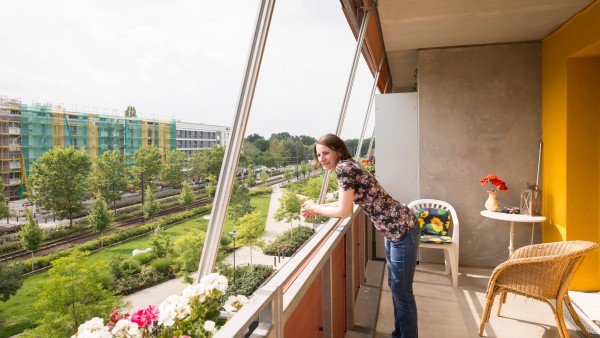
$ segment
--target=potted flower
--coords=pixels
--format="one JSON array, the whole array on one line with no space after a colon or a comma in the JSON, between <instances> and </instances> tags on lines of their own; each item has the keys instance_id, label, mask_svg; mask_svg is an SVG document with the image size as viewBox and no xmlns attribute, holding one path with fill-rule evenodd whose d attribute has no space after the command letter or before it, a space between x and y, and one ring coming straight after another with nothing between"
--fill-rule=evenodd
<instances>
[{"instance_id":1,"label":"potted flower","mask_svg":"<svg viewBox=\"0 0 600 338\"><path fill-rule=\"evenodd\" d=\"M114 308L110 315L108 325L104 325L103 319L96 317L80 325L76 334L72 337L82 338L103 337L144 338L149 337L170 338L212 337L223 324L249 300L244 296L231 296L221 308L219 300L226 290L228 285L227 278L214 272L202 278L198 284L188 286L181 295L173 295L164 300L158 307L151 305L147 308L138 310L131 315L127 312Z\"/></svg>"},{"instance_id":2,"label":"potted flower","mask_svg":"<svg viewBox=\"0 0 600 338\"><path fill-rule=\"evenodd\" d=\"M362 166L373 175L375 175L375 158L373 155L366 159L362 160L361 163Z\"/></svg>"},{"instance_id":3,"label":"potted flower","mask_svg":"<svg viewBox=\"0 0 600 338\"><path fill-rule=\"evenodd\" d=\"M500 179L494 174L488 174L487 176L480 180L480 184L483 185L487 183L488 188L487 193L488 191L488 198L485 203L485 206L487 210L494 212L499 210L500 206L497 199L497 195L496 195L498 191L504 191L508 189L504 181Z\"/></svg>"}]
</instances>

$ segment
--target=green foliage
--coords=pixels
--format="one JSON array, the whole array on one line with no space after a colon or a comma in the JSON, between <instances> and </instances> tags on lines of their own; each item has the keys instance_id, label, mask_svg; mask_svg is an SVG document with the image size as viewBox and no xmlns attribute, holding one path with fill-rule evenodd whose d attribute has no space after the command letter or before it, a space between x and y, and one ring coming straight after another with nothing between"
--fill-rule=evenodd
<instances>
[{"instance_id":1,"label":"green foliage","mask_svg":"<svg viewBox=\"0 0 600 338\"><path fill-rule=\"evenodd\" d=\"M0 219L9 217L10 215L10 211L8 205L8 201L5 195L4 194L4 185L2 180L0 180Z\"/></svg>"},{"instance_id":2,"label":"green foliage","mask_svg":"<svg viewBox=\"0 0 600 338\"><path fill-rule=\"evenodd\" d=\"M282 233L272 242L267 245L263 250L264 253L268 255L280 255L289 257L295 253L299 247L303 245L314 233L314 230L310 227L300 226L296 228Z\"/></svg>"},{"instance_id":3,"label":"green foliage","mask_svg":"<svg viewBox=\"0 0 600 338\"><path fill-rule=\"evenodd\" d=\"M194 272L197 270L201 255L206 233L198 230L193 230L186 235L178 238L174 243L176 255L175 261L178 266L180 271L184 274Z\"/></svg>"},{"instance_id":4,"label":"green foliage","mask_svg":"<svg viewBox=\"0 0 600 338\"><path fill-rule=\"evenodd\" d=\"M257 182L255 177L254 176L250 176L244 180L246 181L244 182L247 187L253 187L255 186Z\"/></svg>"},{"instance_id":5,"label":"green foliage","mask_svg":"<svg viewBox=\"0 0 600 338\"><path fill-rule=\"evenodd\" d=\"M253 211L255 208L250 205L250 196L248 188L234 181L230 200L229 204L228 211L229 218L239 225L239 219L244 215Z\"/></svg>"},{"instance_id":6,"label":"green foliage","mask_svg":"<svg viewBox=\"0 0 600 338\"><path fill-rule=\"evenodd\" d=\"M266 182L267 181L269 177L267 173L265 171L261 171L261 180L262 182Z\"/></svg>"},{"instance_id":7,"label":"green foliage","mask_svg":"<svg viewBox=\"0 0 600 338\"><path fill-rule=\"evenodd\" d=\"M302 204L302 200L294 193L286 189L286 190L280 199L280 207L275 211L274 218L278 221L283 221L291 223L295 220L300 220L300 209Z\"/></svg>"},{"instance_id":8,"label":"green foliage","mask_svg":"<svg viewBox=\"0 0 600 338\"><path fill-rule=\"evenodd\" d=\"M174 259L166 257L162 257L164 258L158 258L153 261L152 261L151 265L154 271L158 272L157 273L169 276L173 275L172 270L173 260Z\"/></svg>"},{"instance_id":9,"label":"green foliage","mask_svg":"<svg viewBox=\"0 0 600 338\"><path fill-rule=\"evenodd\" d=\"M113 221L113 216L112 211L108 210L108 206L102 197L95 200L93 205L87 217L90 224L94 230L101 233L101 246L103 248L102 233L109 228Z\"/></svg>"},{"instance_id":10,"label":"green foliage","mask_svg":"<svg viewBox=\"0 0 600 338\"><path fill-rule=\"evenodd\" d=\"M93 317L102 317L111 310L113 306L121 307L120 302L110 290L112 279L105 263L99 262L92 262L82 259L90 254L86 252L75 251L71 255L53 261L53 267L48 271L48 275L39 293L35 307L44 311L44 317L38 321L39 326L29 333L35 336L50 337L62 337L72 335L82 323Z\"/></svg>"},{"instance_id":11,"label":"green foliage","mask_svg":"<svg viewBox=\"0 0 600 338\"><path fill-rule=\"evenodd\" d=\"M196 196L188 182L183 182L183 183L179 197L179 203L182 205L186 206L186 207L192 204L196 200Z\"/></svg>"},{"instance_id":12,"label":"green foliage","mask_svg":"<svg viewBox=\"0 0 600 338\"><path fill-rule=\"evenodd\" d=\"M185 175L183 171L184 163L186 155L183 151L177 150L172 150L167 154L166 161L161 173L161 178L168 186L175 187L179 187L183 180Z\"/></svg>"},{"instance_id":13,"label":"green foliage","mask_svg":"<svg viewBox=\"0 0 600 338\"><path fill-rule=\"evenodd\" d=\"M88 197L88 177L91 166L90 157L83 148L77 150L73 147L55 147L45 153L34 162L28 180L28 196L31 202L53 210L57 216L69 219L71 227L73 223L73 217L83 209L83 203Z\"/></svg>"},{"instance_id":14,"label":"green foliage","mask_svg":"<svg viewBox=\"0 0 600 338\"><path fill-rule=\"evenodd\" d=\"M266 194L270 194L273 192L273 188L271 187L261 187L249 191L249 193L251 197Z\"/></svg>"},{"instance_id":15,"label":"green foliage","mask_svg":"<svg viewBox=\"0 0 600 338\"><path fill-rule=\"evenodd\" d=\"M215 197L217 185L217 181L215 176L208 176L209 181L205 189L208 195L213 198Z\"/></svg>"},{"instance_id":16,"label":"green foliage","mask_svg":"<svg viewBox=\"0 0 600 338\"><path fill-rule=\"evenodd\" d=\"M141 263L139 264L145 265L151 262L155 257L153 253L151 252L142 252L144 253L140 253L135 256L133 256L135 260L136 260Z\"/></svg>"},{"instance_id":17,"label":"green foliage","mask_svg":"<svg viewBox=\"0 0 600 338\"><path fill-rule=\"evenodd\" d=\"M261 221L261 217L260 212L254 211L243 216L239 220L239 225L237 228L238 233L236 238L240 246L255 246L259 244L259 239L264 235L265 231L265 224Z\"/></svg>"},{"instance_id":18,"label":"green foliage","mask_svg":"<svg viewBox=\"0 0 600 338\"><path fill-rule=\"evenodd\" d=\"M151 242L152 252L156 258L161 258L165 257L171 253L172 249L172 245L170 238L159 233L157 235L156 233L152 235Z\"/></svg>"},{"instance_id":19,"label":"green foliage","mask_svg":"<svg viewBox=\"0 0 600 338\"><path fill-rule=\"evenodd\" d=\"M234 284L231 277L233 273L230 267L228 273L222 272L223 275L228 275L229 283L228 281L229 286L225 294L221 299L224 301L230 296L235 295L243 295L250 297L255 290L271 275L273 270L272 266L266 265L255 265L251 266L240 266L235 268L236 283Z\"/></svg>"},{"instance_id":20,"label":"green foliage","mask_svg":"<svg viewBox=\"0 0 600 338\"><path fill-rule=\"evenodd\" d=\"M131 169L134 186L138 188L141 187L141 177L144 172L144 180L146 185L155 186L158 182L159 176L162 170L163 165L162 156L160 153L158 148L154 146L146 146L138 149L133 155L133 165Z\"/></svg>"},{"instance_id":21,"label":"green foliage","mask_svg":"<svg viewBox=\"0 0 600 338\"><path fill-rule=\"evenodd\" d=\"M145 191L146 195L145 199L144 200L144 204L142 207L143 213L145 218L151 218L159 212L160 208L160 204L156 198L156 197L150 185L148 185Z\"/></svg>"},{"instance_id":22,"label":"green foliage","mask_svg":"<svg viewBox=\"0 0 600 338\"><path fill-rule=\"evenodd\" d=\"M224 147L215 145L211 149L203 150L198 150L193 153L189 163L191 170L191 174L195 176L202 177L208 177L210 176L219 177L221 167L224 156L225 151Z\"/></svg>"},{"instance_id":23,"label":"green foliage","mask_svg":"<svg viewBox=\"0 0 600 338\"><path fill-rule=\"evenodd\" d=\"M292 172L290 170L286 169L285 168L283 175L284 179L287 180L291 179L292 177Z\"/></svg>"},{"instance_id":24,"label":"green foliage","mask_svg":"<svg viewBox=\"0 0 600 338\"><path fill-rule=\"evenodd\" d=\"M128 106L125 111L124 114L125 117L137 117L137 115L136 110L134 106Z\"/></svg>"},{"instance_id":25,"label":"green foliage","mask_svg":"<svg viewBox=\"0 0 600 338\"><path fill-rule=\"evenodd\" d=\"M33 259L33 254L41 245L44 238L44 232L33 217L30 208L25 208L26 217L27 221L21 229L20 233L21 237L21 241L22 247L26 250L30 251ZM32 270L34 269L33 262L32 263Z\"/></svg>"},{"instance_id":26,"label":"green foliage","mask_svg":"<svg viewBox=\"0 0 600 338\"><path fill-rule=\"evenodd\" d=\"M145 225L112 234L104 237L104 244L109 245L127 240L128 239L153 232L156 226L163 228L170 224L176 223L197 215L202 215L210 212L212 206L208 205L198 207L186 212L177 213L153 222L146 223ZM101 244L99 240L93 240L69 249L65 249L51 254L24 261L24 264L28 264L33 263L34 269L38 269L50 266L51 262L56 259L67 256L75 250L90 251L99 249ZM27 266L25 272L31 272Z\"/></svg>"},{"instance_id":27,"label":"green foliage","mask_svg":"<svg viewBox=\"0 0 600 338\"><path fill-rule=\"evenodd\" d=\"M0 263L0 300L5 302L19 290L23 283L23 277L21 276L23 272L23 265L19 263L17 264L10 264Z\"/></svg>"},{"instance_id":28,"label":"green foliage","mask_svg":"<svg viewBox=\"0 0 600 338\"><path fill-rule=\"evenodd\" d=\"M126 190L130 176L130 171L126 161L126 156L121 156L118 150L106 151L94 160L94 164L89 177L90 190L97 196L101 196L106 201L114 205L115 202L121 200L122 196L122 192Z\"/></svg>"}]
</instances>

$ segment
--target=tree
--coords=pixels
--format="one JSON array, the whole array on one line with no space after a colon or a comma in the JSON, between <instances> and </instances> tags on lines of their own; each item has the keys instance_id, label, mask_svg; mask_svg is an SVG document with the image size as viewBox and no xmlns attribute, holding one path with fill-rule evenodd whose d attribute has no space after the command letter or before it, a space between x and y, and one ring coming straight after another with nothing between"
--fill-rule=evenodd
<instances>
[{"instance_id":1,"label":"tree","mask_svg":"<svg viewBox=\"0 0 600 338\"><path fill-rule=\"evenodd\" d=\"M141 187L141 176L144 172L144 184L154 186L158 181L163 166L162 157L157 147L153 146L139 148L133 155L133 166L131 170L133 177L133 182L136 187Z\"/></svg>"},{"instance_id":2,"label":"tree","mask_svg":"<svg viewBox=\"0 0 600 338\"><path fill-rule=\"evenodd\" d=\"M219 177L220 172L225 150L224 147L215 145L211 149L201 150L196 151L193 153L189 163L192 173L192 175L200 177L208 177L210 176Z\"/></svg>"},{"instance_id":3,"label":"tree","mask_svg":"<svg viewBox=\"0 0 600 338\"><path fill-rule=\"evenodd\" d=\"M5 302L19 290L23 283L23 279L22 275L23 271L23 266L21 263L15 264L10 264L0 263L0 300Z\"/></svg>"},{"instance_id":4,"label":"tree","mask_svg":"<svg viewBox=\"0 0 600 338\"><path fill-rule=\"evenodd\" d=\"M96 317L104 318L111 310L114 305L118 308L123 306L109 288L113 280L106 263L99 261L91 261L87 259L89 253L76 250L71 255L54 260L51 268L43 283L35 306L43 311L44 315L36 329L32 330L33 336L54 337L60 337L71 336L77 329L79 325L91 318Z\"/></svg>"},{"instance_id":5,"label":"tree","mask_svg":"<svg viewBox=\"0 0 600 338\"><path fill-rule=\"evenodd\" d=\"M57 216L70 219L70 227L73 223L73 217L83 209L83 202L89 197L88 186L88 178L91 166L90 157L83 148L77 150L73 147L55 147L45 153L34 162L28 180L28 196L32 202L53 210Z\"/></svg>"},{"instance_id":6,"label":"tree","mask_svg":"<svg viewBox=\"0 0 600 338\"><path fill-rule=\"evenodd\" d=\"M266 182L268 179L269 178L267 173L265 171L261 171L261 180L262 182Z\"/></svg>"},{"instance_id":7,"label":"tree","mask_svg":"<svg viewBox=\"0 0 600 338\"><path fill-rule=\"evenodd\" d=\"M309 169L308 170L308 165L306 163L302 163L299 168L300 175L301 173L304 179L305 178L307 173L308 173Z\"/></svg>"},{"instance_id":8,"label":"tree","mask_svg":"<svg viewBox=\"0 0 600 338\"><path fill-rule=\"evenodd\" d=\"M125 111L124 113L125 117L137 117L137 115L136 110L134 106L128 106Z\"/></svg>"},{"instance_id":9,"label":"tree","mask_svg":"<svg viewBox=\"0 0 600 338\"><path fill-rule=\"evenodd\" d=\"M187 207L193 203L196 199L196 196L188 182L183 182L182 188L179 196L179 200L180 204L186 206L186 210L187 212Z\"/></svg>"},{"instance_id":10,"label":"tree","mask_svg":"<svg viewBox=\"0 0 600 338\"><path fill-rule=\"evenodd\" d=\"M94 160L94 164L89 179L90 189L96 196L100 196L106 201L112 203L116 213L116 201L122 200L122 192L126 190L130 177L130 171L126 161L126 156L121 156L118 150L106 151Z\"/></svg>"},{"instance_id":11,"label":"tree","mask_svg":"<svg viewBox=\"0 0 600 338\"><path fill-rule=\"evenodd\" d=\"M234 221L236 225L239 224L239 219L246 214L251 212L256 209L250 204L250 196L248 188L234 181L230 200L228 210L229 218Z\"/></svg>"},{"instance_id":12,"label":"tree","mask_svg":"<svg viewBox=\"0 0 600 338\"><path fill-rule=\"evenodd\" d=\"M143 214L145 218L151 218L155 215L157 214L160 209L160 204L156 198L156 197L150 185L148 185L146 189L146 195L144 204L142 208L143 210Z\"/></svg>"},{"instance_id":13,"label":"tree","mask_svg":"<svg viewBox=\"0 0 600 338\"><path fill-rule=\"evenodd\" d=\"M185 175L183 171L186 155L183 151L177 150L173 150L168 153L166 158L166 162L162 169L161 176L161 180L169 186L174 187L179 187L183 180Z\"/></svg>"},{"instance_id":14,"label":"tree","mask_svg":"<svg viewBox=\"0 0 600 338\"><path fill-rule=\"evenodd\" d=\"M0 219L4 218L8 218L10 215L10 210L8 205L8 201L5 195L4 194L4 185L2 180L0 178Z\"/></svg>"},{"instance_id":15,"label":"tree","mask_svg":"<svg viewBox=\"0 0 600 338\"><path fill-rule=\"evenodd\" d=\"M292 175L292 172L290 171L291 170L285 169L283 175L283 176L286 181L291 179Z\"/></svg>"},{"instance_id":16,"label":"tree","mask_svg":"<svg viewBox=\"0 0 600 338\"><path fill-rule=\"evenodd\" d=\"M253 266L252 259L252 246L261 246L262 244L260 238L264 235L265 231L265 225L262 221L260 212L256 210L243 216L239 220L238 233L236 236L238 243L242 246L250 246L250 265Z\"/></svg>"},{"instance_id":17,"label":"tree","mask_svg":"<svg viewBox=\"0 0 600 338\"><path fill-rule=\"evenodd\" d=\"M191 279L188 274L197 271L205 239L206 233L200 230L194 229L189 233L176 239L174 243L174 249L177 254L175 260L175 262L180 266L180 275L184 275L188 281Z\"/></svg>"},{"instance_id":18,"label":"tree","mask_svg":"<svg viewBox=\"0 0 600 338\"><path fill-rule=\"evenodd\" d=\"M25 209L26 217L26 222L20 231L21 243L22 247L26 250L31 252L32 259L31 262L32 271L34 270L34 266L33 257L35 251L38 250L41 245L44 238L44 233L42 228L38 225L37 221L33 218L31 210L28 208Z\"/></svg>"},{"instance_id":19,"label":"tree","mask_svg":"<svg viewBox=\"0 0 600 338\"><path fill-rule=\"evenodd\" d=\"M100 197L95 200L95 201L87 217L90 224L95 230L101 233L100 237L101 239L101 247L103 247L103 232L109 228L113 221L113 215L108 209L106 202Z\"/></svg>"},{"instance_id":20,"label":"tree","mask_svg":"<svg viewBox=\"0 0 600 338\"><path fill-rule=\"evenodd\" d=\"M282 221L289 222L291 230L293 229L293 220L300 220L300 212L302 201L297 195L290 190L286 189L286 190L280 199L280 207L275 211L274 218L278 221ZM292 233L290 231L290 236Z\"/></svg>"}]
</instances>

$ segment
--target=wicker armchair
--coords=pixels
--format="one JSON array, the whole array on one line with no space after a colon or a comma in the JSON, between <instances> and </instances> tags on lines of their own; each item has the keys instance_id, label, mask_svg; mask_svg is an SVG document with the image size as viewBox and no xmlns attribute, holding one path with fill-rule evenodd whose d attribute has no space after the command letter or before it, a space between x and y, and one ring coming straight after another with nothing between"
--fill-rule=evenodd
<instances>
[{"instance_id":1,"label":"wicker armchair","mask_svg":"<svg viewBox=\"0 0 600 338\"><path fill-rule=\"evenodd\" d=\"M586 254L598 247L597 243L585 241L567 241L532 245L520 248L513 253L509 259L495 268L488 283L486 296L487 300L480 325L479 336L483 335L485 325L488 321L495 296L500 293L499 305L497 314L499 317L502 304L506 302L507 292L521 295L547 303L551 308L554 314L559 332L561 338L568 338L569 336L563 315L563 302L579 327L589 337L587 332L573 308L567 293L569 285L576 271ZM556 307L549 301L555 301Z\"/></svg>"}]
</instances>

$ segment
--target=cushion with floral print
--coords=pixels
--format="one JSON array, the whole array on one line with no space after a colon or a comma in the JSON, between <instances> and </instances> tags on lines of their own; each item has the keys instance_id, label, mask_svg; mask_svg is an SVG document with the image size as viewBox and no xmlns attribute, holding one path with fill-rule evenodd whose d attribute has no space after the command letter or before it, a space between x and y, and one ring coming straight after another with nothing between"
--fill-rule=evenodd
<instances>
[{"instance_id":1,"label":"cushion with floral print","mask_svg":"<svg viewBox=\"0 0 600 338\"><path fill-rule=\"evenodd\" d=\"M428 208L421 208L423 209L418 209L416 214L419 225L421 229L421 242L426 243L436 243L440 244L453 242L448 232L452 222L450 213L446 209Z\"/></svg>"}]
</instances>

